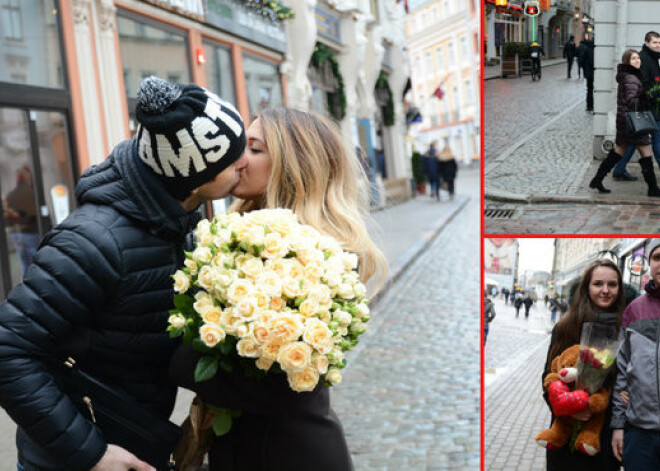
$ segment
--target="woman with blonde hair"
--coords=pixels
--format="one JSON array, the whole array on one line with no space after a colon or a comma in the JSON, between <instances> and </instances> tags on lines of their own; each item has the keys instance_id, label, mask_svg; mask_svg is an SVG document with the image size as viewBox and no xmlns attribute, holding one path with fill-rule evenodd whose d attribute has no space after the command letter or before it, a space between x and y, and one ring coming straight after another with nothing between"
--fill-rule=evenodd
<instances>
[{"instance_id":1,"label":"woman with blonde hair","mask_svg":"<svg viewBox=\"0 0 660 471\"><path fill-rule=\"evenodd\" d=\"M336 125L318 115L286 108L265 109L256 115L246 133L248 144L244 153L247 163L232 194L239 198L230 209L241 213L259 209L286 208L295 212L301 222L337 239L345 249L358 255L360 276L375 293L382 285L386 270L386 259L370 239L365 221L369 203L369 182L355 154L348 150ZM198 356L190 347L180 347L171 365L171 375L178 384L194 391L207 403L217 407L241 410L244 414L234 422L229 433L212 439L209 451L210 470L237 471L345 471L353 467L341 424L330 406L329 389L320 383L312 392L300 393L291 391L284 375L271 375L258 379L220 372L209 381L194 384L193 373Z\"/></svg>"}]
</instances>

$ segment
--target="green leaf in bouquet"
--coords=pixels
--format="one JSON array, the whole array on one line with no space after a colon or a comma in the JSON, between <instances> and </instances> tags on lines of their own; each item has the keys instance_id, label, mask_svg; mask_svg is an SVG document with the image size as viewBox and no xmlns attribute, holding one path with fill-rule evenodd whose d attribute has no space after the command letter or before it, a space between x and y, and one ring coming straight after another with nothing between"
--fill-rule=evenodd
<instances>
[{"instance_id":1,"label":"green leaf in bouquet","mask_svg":"<svg viewBox=\"0 0 660 471\"><path fill-rule=\"evenodd\" d=\"M169 338L172 339L180 337L183 333L184 332L180 329L175 329L177 330L169 330Z\"/></svg>"},{"instance_id":2,"label":"green leaf in bouquet","mask_svg":"<svg viewBox=\"0 0 660 471\"><path fill-rule=\"evenodd\" d=\"M223 342L219 345L221 353L224 355L229 355L233 352L235 347L235 342L236 344L234 337L230 336L227 336Z\"/></svg>"},{"instance_id":3,"label":"green leaf in bouquet","mask_svg":"<svg viewBox=\"0 0 660 471\"><path fill-rule=\"evenodd\" d=\"M218 252L218 250L216 246L214 245L212 245L209 247L213 256L216 256Z\"/></svg>"},{"instance_id":4,"label":"green leaf in bouquet","mask_svg":"<svg viewBox=\"0 0 660 471\"><path fill-rule=\"evenodd\" d=\"M198 352L208 354L212 354L216 352L214 348L208 347L200 338L197 338L193 339L191 344L193 349L194 350Z\"/></svg>"},{"instance_id":5,"label":"green leaf in bouquet","mask_svg":"<svg viewBox=\"0 0 660 471\"><path fill-rule=\"evenodd\" d=\"M294 306L297 308L304 302L304 298L295 298L294 302Z\"/></svg>"},{"instance_id":6,"label":"green leaf in bouquet","mask_svg":"<svg viewBox=\"0 0 660 471\"><path fill-rule=\"evenodd\" d=\"M195 382L201 382L206 381L210 379L216 374L218 369L219 363L218 357L214 356L202 356L198 361L194 373L194 378Z\"/></svg>"},{"instance_id":7,"label":"green leaf in bouquet","mask_svg":"<svg viewBox=\"0 0 660 471\"><path fill-rule=\"evenodd\" d=\"M190 344L196 337L198 333L198 329L197 329L192 325L190 324L183 328L183 343L186 344Z\"/></svg>"},{"instance_id":8,"label":"green leaf in bouquet","mask_svg":"<svg viewBox=\"0 0 660 471\"><path fill-rule=\"evenodd\" d=\"M221 247L221 251L224 253L228 253L230 252L230 248L226 245L224 245Z\"/></svg>"},{"instance_id":9,"label":"green leaf in bouquet","mask_svg":"<svg viewBox=\"0 0 660 471\"><path fill-rule=\"evenodd\" d=\"M240 249L244 252L248 252L249 250L249 246L247 242L245 241L241 241L238 245Z\"/></svg>"},{"instance_id":10,"label":"green leaf in bouquet","mask_svg":"<svg viewBox=\"0 0 660 471\"><path fill-rule=\"evenodd\" d=\"M213 421L212 427L214 432L216 436L221 436L227 434L231 430L232 422L232 416L225 410L223 410L217 414Z\"/></svg>"},{"instance_id":11,"label":"green leaf in bouquet","mask_svg":"<svg viewBox=\"0 0 660 471\"><path fill-rule=\"evenodd\" d=\"M331 310L332 309L334 311L342 309L343 306L337 302L333 302Z\"/></svg>"},{"instance_id":12,"label":"green leaf in bouquet","mask_svg":"<svg viewBox=\"0 0 660 471\"><path fill-rule=\"evenodd\" d=\"M233 418L238 418L242 417L243 413L243 411L239 410L227 409L227 413Z\"/></svg>"},{"instance_id":13,"label":"green leaf in bouquet","mask_svg":"<svg viewBox=\"0 0 660 471\"><path fill-rule=\"evenodd\" d=\"M229 359L228 358L224 358L220 361L219 365L221 369L227 373L233 373L234 371L234 366L233 362Z\"/></svg>"},{"instance_id":14,"label":"green leaf in bouquet","mask_svg":"<svg viewBox=\"0 0 660 471\"><path fill-rule=\"evenodd\" d=\"M184 251L184 254L187 259L191 259L193 258L193 254L192 252Z\"/></svg>"},{"instance_id":15,"label":"green leaf in bouquet","mask_svg":"<svg viewBox=\"0 0 660 471\"><path fill-rule=\"evenodd\" d=\"M238 237L237 233L235 231L231 231L231 238L233 239L237 239Z\"/></svg>"},{"instance_id":16,"label":"green leaf in bouquet","mask_svg":"<svg viewBox=\"0 0 660 471\"><path fill-rule=\"evenodd\" d=\"M332 255L332 253L328 251L324 251L324 260L327 261Z\"/></svg>"},{"instance_id":17,"label":"green leaf in bouquet","mask_svg":"<svg viewBox=\"0 0 660 471\"><path fill-rule=\"evenodd\" d=\"M184 314L188 312L193 309L194 302L193 298L185 294L176 294L174 297L174 306L178 309Z\"/></svg>"},{"instance_id":18,"label":"green leaf in bouquet","mask_svg":"<svg viewBox=\"0 0 660 471\"><path fill-rule=\"evenodd\" d=\"M217 235L217 226L215 222L210 225L210 230L212 234Z\"/></svg>"},{"instance_id":19,"label":"green leaf in bouquet","mask_svg":"<svg viewBox=\"0 0 660 471\"><path fill-rule=\"evenodd\" d=\"M232 264L228 262L224 262L223 265L225 269L232 269L233 267L233 265Z\"/></svg>"}]
</instances>

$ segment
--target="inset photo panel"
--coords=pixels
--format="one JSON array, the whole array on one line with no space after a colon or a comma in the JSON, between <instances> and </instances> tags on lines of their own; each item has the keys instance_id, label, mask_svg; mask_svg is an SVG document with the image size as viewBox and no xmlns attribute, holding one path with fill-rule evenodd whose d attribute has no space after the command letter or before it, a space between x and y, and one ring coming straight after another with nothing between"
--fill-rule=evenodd
<instances>
[{"instance_id":1,"label":"inset photo panel","mask_svg":"<svg viewBox=\"0 0 660 471\"><path fill-rule=\"evenodd\" d=\"M484 415L483 460L487 471L621 470L660 470L660 455L647 450L657 449L660 407L657 353L660 340L660 238L557 238L535 237L531 238L485 238L483 267Z\"/></svg>"},{"instance_id":2,"label":"inset photo panel","mask_svg":"<svg viewBox=\"0 0 660 471\"><path fill-rule=\"evenodd\" d=\"M654 234L660 230L660 188L658 184L660 173L660 25L660 3L639 0L621 1L485 1L484 46L484 230L485 234Z\"/></svg>"}]
</instances>

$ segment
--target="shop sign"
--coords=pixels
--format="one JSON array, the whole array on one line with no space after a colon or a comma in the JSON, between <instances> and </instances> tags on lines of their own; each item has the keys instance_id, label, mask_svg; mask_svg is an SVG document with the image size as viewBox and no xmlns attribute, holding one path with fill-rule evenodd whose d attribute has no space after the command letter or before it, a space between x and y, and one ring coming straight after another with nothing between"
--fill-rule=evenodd
<instances>
[{"instance_id":1,"label":"shop sign","mask_svg":"<svg viewBox=\"0 0 660 471\"><path fill-rule=\"evenodd\" d=\"M339 43L342 43L341 38L340 19L334 15L317 7L315 13L318 35Z\"/></svg>"},{"instance_id":2,"label":"shop sign","mask_svg":"<svg viewBox=\"0 0 660 471\"><path fill-rule=\"evenodd\" d=\"M204 16L204 0L146 0L147 2L181 14L194 17L202 20Z\"/></svg>"},{"instance_id":3,"label":"shop sign","mask_svg":"<svg viewBox=\"0 0 660 471\"><path fill-rule=\"evenodd\" d=\"M279 52L285 53L287 49L286 44L286 38L283 26L280 22L274 22L254 11L246 9L239 1L231 0L206 0L206 23L243 38L262 45Z\"/></svg>"},{"instance_id":4,"label":"shop sign","mask_svg":"<svg viewBox=\"0 0 660 471\"><path fill-rule=\"evenodd\" d=\"M69 204L69 200L67 187L62 184L56 184L51 188L50 193L53 209L54 220L55 224L60 224L68 215L70 211Z\"/></svg>"}]
</instances>

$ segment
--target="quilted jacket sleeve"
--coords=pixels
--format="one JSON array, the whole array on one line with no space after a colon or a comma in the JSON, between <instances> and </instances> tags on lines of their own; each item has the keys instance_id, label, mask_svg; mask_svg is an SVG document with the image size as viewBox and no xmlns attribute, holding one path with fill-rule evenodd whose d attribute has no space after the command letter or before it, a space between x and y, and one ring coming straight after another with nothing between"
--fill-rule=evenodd
<instances>
[{"instance_id":1,"label":"quilted jacket sleeve","mask_svg":"<svg viewBox=\"0 0 660 471\"><path fill-rule=\"evenodd\" d=\"M26 273L23 282L12 291L6 301L0 305L0 404L17 424L36 442L52 455L58 464L69 470L89 470L100 460L107 447L99 429L85 419L66 396L57 388L50 374L46 372L41 359L54 357L58 345L79 326L90 325L95 311L110 299L109 291L118 284L120 259L116 242L108 235L107 228L87 219L76 224L74 216L72 223L67 221L47 235Z\"/></svg>"},{"instance_id":2,"label":"quilted jacket sleeve","mask_svg":"<svg viewBox=\"0 0 660 471\"><path fill-rule=\"evenodd\" d=\"M645 108L646 102L642 94L642 90L641 83L636 78L631 75L628 75L623 83L623 93L622 95L625 112L635 111L635 100L637 100L637 109L641 110Z\"/></svg>"},{"instance_id":3,"label":"quilted jacket sleeve","mask_svg":"<svg viewBox=\"0 0 660 471\"><path fill-rule=\"evenodd\" d=\"M619 334L621 340L623 341L622 346L617 356L617 374L616 379L612 393L612 409L611 428L616 429L623 429L626 422L626 407L621 398L621 391L628 391L627 380L627 368L630 356L630 345L628 341L626 333L627 329L622 327Z\"/></svg>"}]
</instances>

